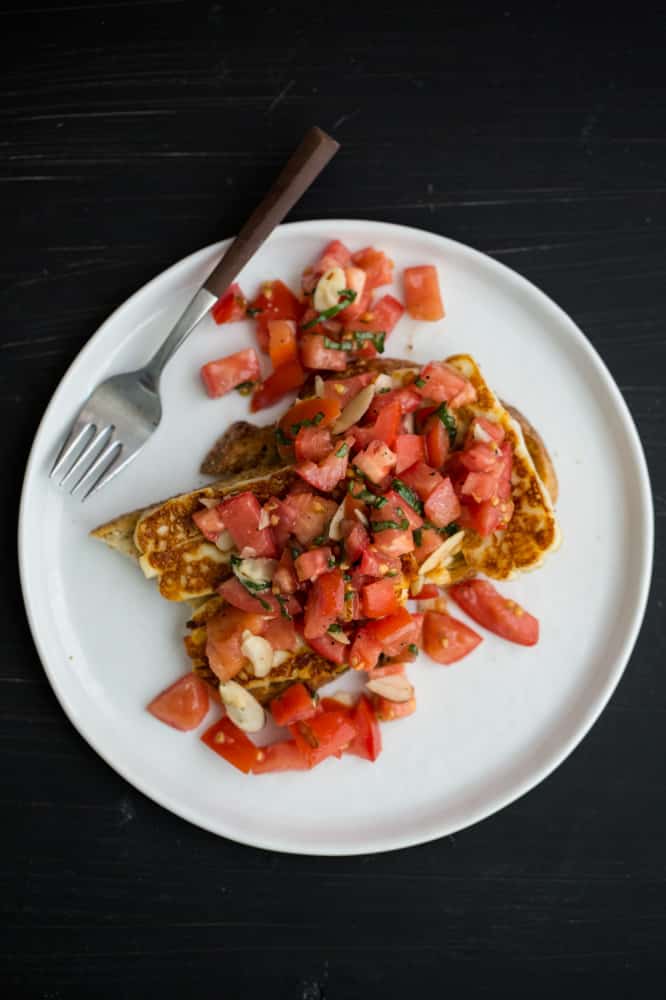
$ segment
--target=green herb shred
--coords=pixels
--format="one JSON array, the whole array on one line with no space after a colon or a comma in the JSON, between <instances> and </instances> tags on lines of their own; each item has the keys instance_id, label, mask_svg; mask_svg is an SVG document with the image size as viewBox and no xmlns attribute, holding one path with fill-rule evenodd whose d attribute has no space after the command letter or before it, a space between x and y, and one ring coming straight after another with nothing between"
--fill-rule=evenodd
<instances>
[{"instance_id":1,"label":"green herb shred","mask_svg":"<svg viewBox=\"0 0 666 1000\"><path fill-rule=\"evenodd\" d=\"M292 620L292 617L289 613L286 608L286 599L282 595L276 594L276 598L280 607L281 616L289 620Z\"/></svg>"},{"instance_id":2,"label":"green herb shred","mask_svg":"<svg viewBox=\"0 0 666 1000\"><path fill-rule=\"evenodd\" d=\"M422 529L421 528L413 530L413 536L415 544L419 548L422 544Z\"/></svg>"},{"instance_id":3,"label":"green herb shred","mask_svg":"<svg viewBox=\"0 0 666 1000\"><path fill-rule=\"evenodd\" d=\"M415 492L400 479L396 478L392 483L393 488L412 509L419 514L423 514L423 504Z\"/></svg>"},{"instance_id":4,"label":"green herb shred","mask_svg":"<svg viewBox=\"0 0 666 1000\"><path fill-rule=\"evenodd\" d=\"M446 403L442 401L436 412L436 416L441 420L448 432L449 439L451 446L455 443L457 428L456 422L454 417L449 411Z\"/></svg>"},{"instance_id":5,"label":"green herb shred","mask_svg":"<svg viewBox=\"0 0 666 1000\"><path fill-rule=\"evenodd\" d=\"M459 525L455 522L452 522L446 526L445 531L448 536L451 536L457 533L461 530Z\"/></svg>"},{"instance_id":6,"label":"green herb shred","mask_svg":"<svg viewBox=\"0 0 666 1000\"><path fill-rule=\"evenodd\" d=\"M337 623L333 623L328 627L327 631L332 634L339 634L343 632L343 629L341 625Z\"/></svg>"},{"instance_id":7,"label":"green herb shred","mask_svg":"<svg viewBox=\"0 0 666 1000\"><path fill-rule=\"evenodd\" d=\"M255 317L256 315L260 314L264 311L260 308L249 306L246 309L246 315L251 318Z\"/></svg>"},{"instance_id":8,"label":"green herb shred","mask_svg":"<svg viewBox=\"0 0 666 1000\"><path fill-rule=\"evenodd\" d=\"M328 567L333 569L336 565L336 560L334 556L330 556L328 559Z\"/></svg>"},{"instance_id":9,"label":"green herb shred","mask_svg":"<svg viewBox=\"0 0 666 1000\"><path fill-rule=\"evenodd\" d=\"M351 289L343 289L339 294L339 303L319 313L306 323L301 325L301 329L305 331L315 326L319 323L333 318L357 298L357 293Z\"/></svg>"},{"instance_id":10,"label":"green herb shred","mask_svg":"<svg viewBox=\"0 0 666 1000\"><path fill-rule=\"evenodd\" d=\"M278 426L275 431L277 443L283 446L289 446L291 443L290 439L286 436L283 430Z\"/></svg>"},{"instance_id":11,"label":"green herb shred","mask_svg":"<svg viewBox=\"0 0 666 1000\"><path fill-rule=\"evenodd\" d=\"M349 451L349 445L345 442L343 442L339 449L335 453L335 457L342 458L346 457Z\"/></svg>"},{"instance_id":12,"label":"green herb shred","mask_svg":"<svg viewBox=\"0 0 666 1000\"><path fill-rule=\"evenodd\" d=\"M422 378L420 376L415 379L414 384L417 388L421 388L425 386L426 385L426 381Z\"/></svg>"},{"instance_id":13,"label":"green herb shred","mask_svg":"<svg viewBox=\"0 0 666 1000\"><path fill-rule=\"evenodd\" d=\"M410 653L414 655L417 655L419 651L417 645L413 643L410 643L407 648Z\"/></svg>"}]
</instances>

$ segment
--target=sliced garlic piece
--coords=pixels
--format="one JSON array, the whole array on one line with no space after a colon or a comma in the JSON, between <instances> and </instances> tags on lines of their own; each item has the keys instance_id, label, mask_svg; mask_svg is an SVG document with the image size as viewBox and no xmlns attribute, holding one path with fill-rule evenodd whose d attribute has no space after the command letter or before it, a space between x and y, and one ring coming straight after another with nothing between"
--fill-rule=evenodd
<instances>
[{"instance_id":1,"label":"sliced garlic piece","mask_svg":"<svg viewBox=\"0 0 666 1000\"><path fill-rule=\"evenodd\" d=\"M270 526L270 514L266 509L262 508L260 512L260 515L257 527L258 530L262 530Z\"/></svg>"},{"instance_id":2,"label":"sliced garlic piece","mask_svg":"<svg viewBox=\"0 0 666 1000\"><path fill-rule=\"evenodd\" d=\"M370 406L375 394L374 384L370 384L362 389L351 401L344 409L332 426L332 430L334 434L340 434L347 430L361 419Z\"/></svg>"},{"instance_id":3,"label":"sliced garlic piece","mask_svg":"<svg viewBox=\"0 0 666 1000\"><path fill-rule=\"evenodd\" d=\"M367 517L364 512L356 508L354 510L354 514L358 521L367 528L369 526L369 522Z\"/></svg>"},{"instance_id":4,"label":"sliced garlic piece","mask_svg":"<svg viewBox=\"0 0 666 1000\"><path fill-rule=\"evenodd\" d=\"M263 708L250 692L235 681L231 680L219 684L220 696L226 708L228 716L234 724L243 731L253 733L263 728L265 720L265 713Z\"/></svg>"},{"instance_id":5,"label":"sliced garlic piece","mask_svg":"<svg viewBox=\"0 0 666 1000\"><path fill-rule=\"evenodd\" d=\"M330 694L326 694L326 698L337 701L337 702L346 707L352 707L355 702L353 695L347 691L337 691Z\"/></svg>"},{"instance_id":6,"label":"sliced garlic piece","mask_svg":"<svg viewBox=\"0 0 666 1000\"><path fill-rule=\"evenodd\" d=\"M238 573L245 578L256 583L268 583L272 581L277 565L277 560L263 557L255 558L244 558L238 567Z\"/></svg>"},{"instance_id":7,"label":"sliced garlic piece","mask_svg":"<svg viewBox=\"0 0 666 1000\"><path fill-rule=\"evenodd\" d=\"M241 645L241 650L244 656L248 658L251 663L255 677L265 677L271 671L273 664L274 656L272 647L266 639L260 636L250 634L246 636L247 629L243 634L243 641Z\"/></svg>"},{"instance_id":8,"label":"sliced garlic piece","mask_svg":"<svg viewBox=\"0 0 666 1000\"><path fill-rule=\"evenodd\" d=\"M428 556L419 569L419 575L423 576L431 572L460 550L464 536L464 531L461 530L448 538L433 552Z\"/></svg>"},{"instance_id":9,"label":"sliced garlic piece","mask_svg":"<svg viewBox=\"0 0 666 1000\"><path fill-rule=\"evenodd\" d=\"M328 632L329 637L335 641L339 642L341 644L346 645L350 644L350 640L348 636L342 631L335 631L333 632Z\"/></svg>"},{"instance_id":10,"label":"sliced garlic piece","mask_svg":"<svg viewBox=\"0 0 666 1000\"><path fill-rule=\"evenodd\" d=\"M414 413L408 413L403 417L403 421L404 433L409 434L414 434L415 430L415 420Z\"/></svg>"},{"instance_id":11,"label":"sliced garlic piece","mask_svg":"<svg viewBox=\"0 0 666 1000\"><path fill-rule=\"evenodd\" d=\"M220 505L222 501L219 499L203 497L199 497L199 501L202 505L208 509L212 509Z\"/></svg>"},{"instance_id":12,"label":"sliced garlic piece","mask_svg":"<svg viewBox=\"0 0 666 1000\"><path fill-rule=\"evenodd\" d=\"M228 552L235 546L231 534L226 530L222 530L215 540L216 547L224 552Z\"/></svg>"},{"instance_id":13,"label":"sliced garlic piece","mask_svg":"<svg viewBox=\"0 0 666 1000\"><path fill-rule=\"evenodd\" d=\"M342 537L341 530L341 523L345 515L345 505L343 501L339 506L330 522L328 532L329 538L335 541L339 541Z\"/></svg>"},{"instance_id":14,"label":"sliced garlic piece","mask_svg":"<svg viewBox=\"0 0 666 1000\"><path fill-rule=\"evenodd\" d=\"M280 667L289 660L292 654L286 650L275 650L273 653L273 667Z\"/></svg>"},{"instance_id":15,"label":"sliced garlic piece","mask_svg":"<svg viewBox=\"0 0 666 1000\"><path fill-rule=\"evenodd\" d=\"M315 375L314 382L314 395L319 398L323 398L325 389L324 388L325 384L323 378L319 375Z\"/></svg>"},{"instance_id":16,"label":"sliced garlic piece","mask_svg":"<svg viewBox=\"0 0 666 1000\"><path fill-rule=\"evenodd\" d=\"M474 426L473 432L473 436L474 440L479 442L486 443L490 443L493 439L489 433L477 422Z\"/></svg>"},{"instance_id":17,"label":"sliced garlic piece","mask_svg":"<svg viewBox=\"0 0 666 1000\"><path fill-rule=\"evenodd\" d=\"M313 295L313 307L318 312L322 312L339 304L339 298L340 294L346 286L346 278L344 270L340 267L334 267L324 273L318 282Z\"/></svg>"},{"instance_id":18,"label":"sliced garlic piece","mask_svg":"<svg viewBox=\"0 0 666 1000\"><path fill-rule=\"evenodd\" d=\"M393 380L390 374L384 373L380 373L374 381L374 385L376 393L380 393L384 390L392 390L394 387Z\"/></svg>"},{"instance_id":19,"label":"sliced garlic piece","mask_svg":"<svg viewBox=\"0 0 666 1000\"><path fill-rule=\"evenodd\" d=\"M414 695L414 689L407 677L403 675L396 674L371 680L366 684L368 690L392 701L400 703L410 700Z\"/></svg>"}]
</instances>

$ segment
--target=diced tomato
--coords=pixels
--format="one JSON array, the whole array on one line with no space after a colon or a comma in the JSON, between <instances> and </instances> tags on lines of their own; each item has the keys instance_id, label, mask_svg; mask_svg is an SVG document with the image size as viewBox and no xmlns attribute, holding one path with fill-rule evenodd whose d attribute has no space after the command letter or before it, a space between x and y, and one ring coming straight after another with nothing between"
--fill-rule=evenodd
<instances>
[{"instance_id":1,"label":"diced tomato","mask_svg":"<svg viewBox=\"0 0 666 1000\"><path fill-rule=\"evenodd\" d=\"M404 306L391 295L385 295L372 305L370 309L363 313L357 318L351 321L348 328L364 332L384 332L387 338L404 313ZM376 353L371 344L365 346L371 348L370 357ZM365 350L359 353L365 354Z\"/></svg>"},{"instance_id":2,"label":"diced tomato","mask_svg":"<svg viewBox=\"0 0 666 1000\"><path fill-rule=\"evenodd\" d=\"M414 713L416 709L416 701L414 697L404 702L395 702L377 694L373 693L371 699L374 712L378 720L382 722L387 722L406 717Z\"/></svg>"},{"instance_id":3,"label":"diced tomato","mask_svg":"<svg viewBox=\"0 0 666 1000\"><path fill-rule=\"evenodd\" d=\"M265 622L262 632L263 637L268 641L274 650L282 650L291 652L295 652L299 645L299 637L293 622L289 619L282 616Z\"/></svg>"},{"instance_id":4,"label":"diced tomato","mask_svg":"<svg viewBox=\"0 0 666 1000\"><path fill-rule=\"evenodd\" d=\"M270 617L279 617L282 612L281 606L274 594L269 590L258 592L256 596L250 593L240 582L236 577L228 577L217 589L218 593L233 607L245 612ZM295 601L294 597L289 597L288 602ZM296 601L296 607L300 607Z\"/></svg>"},{"instance_id":5,"label":"diced tomato","mask_svg":"<svg viewBox=\"0 0 666 1000\"><path fill-rule=\"evenodd\" d=\"M370 625L359 628L350 649L349 662L352 668L358 670L369 670L375 667L382 651L382 646L371 630Z\"/></svg>"},{"instance_id":6,"label":"diced tomato","mask_svg":"<svg viewBox=\"0 0 666 1000\"><path fill-rule=\"evenodd\" d=\"M327 348L324 343L324 335L317 333L307 333L302 336L300 347L301 360L305 368L319 370L344 371L347 366L347 351L331 348Z\"/></svg>"},{"instance_id":7,"label":"diced tomato","mask_svg":"<svg viewBox=\"0 0 666 1000\"><path fill-rule=\"evenodd\" d=\"M210 541L215 542L221 532L225 530L225 526L222 516L222 502L215 507L211 508L202 508L194 512L192 516L194 522L205 537Z\"/></svg>"},{"instance_id":8,"label":"diced tomato","mask_svg":"<svg viewBox=\"0 0 666 1000\"><path fill-rule=\"evenodd\" d=\"M438 417L431 417L428 422L425 437L425 446L428 464L437 469L441 469L448 455L450 447L450 441L448 432L443 423Z\"/></svg>"},{"instance_id":9,"label":"diced tomato","mask_svg":"<svg viewBox=\"0 0 666 1000\"><path fill-rule=\"evenodd\" d=\"M426 611L424 616L423 641L425 652L437 662L446 665L451 664L458 661L467 655L481 643L483 638L462 622L454 618L445 612Z\"/></svg>"},{"instance_id":10,"label":"diced tomato","mask_svg":"<svg viewBox=\"0 0 666 1000\"><path fill-rule=\"evenodd\" d=\"M297 770L308 770L308 764L306 759L298 748L294 740L284 740L257 749L257 759L252 765L252 774L259 774Z\"/></svg>"},{"instance_id":11,"label":"diced tomato","mask_svg":"<svg viewBox=\"0 0 666 1000\"><path fill-rule=\"evenodd\" d=\"M460 453L460 462L467 470L477 472L487 472L492 470L498 463L501 459L499 455L499 449L495 450L494 448L487 444L481 442L473 444Z\"/></svg>"},{"instance_id":12,"label":"diced tomato","mask_svg":"<svg viewBox=\"0 0 666 1000\"><path fill-rule=\"evenodd\" d=\"M423 528L420 537L421 541L414 551L414 555L419 565L424 562L426 558L442 544L443 539L439 533L432 529Z\"/></svg>"},{"instance_id":13,"label":"diced tomato","mask_svg":"<svg viewBox=\"0 0 666 1000\"><path fill-rule=\"evenodd\" d=\"M206 631L206 655L212 671L223 681L231 680L243 666L244 659L241 649L243 631L247 629L254 634L260 634L265 623L261 614L245 613L235 608L225 607L208 620Z\"/></svg>"},{"instance_id":14,"label":"diced tomato","mask_svg":"<svg viewBox=\"0 0 666 1000\"><path fill-rule=\"evenodd\" d=\"M298 350L296 336L296 323L292 320L269 320L268 324L269 344L269 354L272 366L276 370L283 364L298 359Z\"/></svg>"},{"instance_id":15,"label":"diced tomato","mask_svg":"<svg viewBox=\"0 0 666 1000\"><path fill-rule=\"evenodd\" d=\"M324 460L317 463L310 461L302 462L297 466L296 471L301 478L312 486L324 492L330 492L346 475L350 450L353 444L353 438L350 437L341 442L339 438L335 443L334 448Z\"/></svg>"},{"instance_id":16,"label":"diced tomato","mask_svg":"<svg viewBox=\"0 0 666 1000\"><path fill-rule=\"evenodd\" d=\"M314 264L305 269L302 278L302 289L307 293L312 292L320 276L326 272L337 267L345 268L351 263L351 254L347 247L337 239L329 242L320 256Z\"/></svg>"},{"instance_id":17,"label":"diced tomato","mask_svg":"<svg viewBox=\"0 0 666 1000\"><path fill-rule=\"evenodd\" d=\"M365 575L377 578L381 578L390 573L395 574L399 573L401 569L401 562L399 557L391 557L378 550L376 546L371 545L364 550L359 568L360 572Z\"/></svg>"},{"instance_id":18,"label":"diced tomato","mask_svg":"<svg viewBox=\"0 0 666 1000\"><path fill-rule=\"evenodd\" d=\"M460 505L450 479L446 478L432 491L425 503L425 514L427 519L437 527L444 527L457 519L460 513Z\"/></svg>"},{"instance_id":19,"label":"diced tomato","mask_svg":"<svg viewBox=\"0 0 666 1000\"><path fill-rule=\"evenodd\" d=\"M418 320L435 321L442 319L445 313L441 298L437 271L435 267L430 265L405 268L404 276L406 308L411 317Z\"/></svg>"},{"instance_id":20,"label":"diced tomato","mask_svg":"<svg viewBox=\"0 0 666 1000\"><path fill-rule=\"evenodd\" d=\"M330 431L326 428L318 427L301 427L296 437L295 444L295 455L298 462L318 462L324 459L331 451L333 447L333 442Z\"/></svg>"},{"instance_id":21,"label":"diced tomato","mask_svg":"<svg viewBox=\"0 0 666 1000\"><path fill-rule=\"evenodd\" d=\"M406 554L413 551L415 546L411 529L406 530L388 529L375 534L375 546L384 553L390 556L397 556Z\"/></svg>"},{"instance_id":22,"label":"diced tomato","mask_svg":"<svg viewBox=\"0 0 666 1000\"><path fill-rule=\"evenodd\" d=\"M370 761L376 761L382 750L382 741L380 727L370 701L362 694L351 713L351 721L356 732L354 737L348 746L346 752Z\"/></svg>"},{"instance_id":23,"label":"diced tomato","mask_svg":"<svg viewBox=\"0 0 666 1000\"><path fill-rule=\"evenodd\" d=\"M498 444L503 442L505 435L503 427L499 424L493 422L483 417L478 416L473 418L469 428L465 443L466 448L471 446L486 437L488 437Z\"/></svg>"},{"instance_id":24,"label":"diced tomato","mask_svg":"<svg viewBox=\"0 0 666 1000\"><path fill-rule=\"evenodd\" d=\"M254 349L250 348L208 363L201 368L201 376L208 395L212 398L219 398L230 391L243 382L254 382L260 379L260 370L258 358Z\"/></svg>"},{"instance_id":25,"label":"diced tomato","mask_svg":"<svg viewBox=\"0 0 666 1000\"><path fill-rule=\"evenodd\" d=\"M396 612L389 616L373 622L366 627L372 636L378 643L386 656L400 656L407 648L411 644L419 645L422 620L421 616L410 614L405 608L401 608Z\"/></svg>"},{"instance_id":26,"label":"diced tomato","mask_svg":"<svg viewBox=\"0 0 666 1000\"><path fill-rule=\"evenodd\" d=\"M278 320L299 321L302 311L302 306L297 298L284 283L278 280L263 283L260 293L251 303L253 314L256 310L257 328L257 334L260 348L266 353L269 349L270 336L268 325L270 321Z\"/></svg>"},{"instance_id":27,"label":"diced tomato","mask_svg":"<svg viewBox=\"0 0 666 1000\"><path fill-rule=\"evenodd\" d=\"M345 269L346 288L356 293L354 301L349 303L342 312L341 315L346 325L365 311L368 300L368 294L364 294L366 282L366 274L364 270L354 266L350 266Z\"/></svg>"},{"instance_id":28,"label":"diced tomato","mask_svg":"<svg viewBox=\"0 0 666 1000\"><path fill-rule=\"evenodd\" d=\"M355 520L355 521L345 539L345 552L347 557L351 563L355 562L362 554L365 555L365 551L370 544L370 538L363 524Z\"/></svg>"},{"instance_id":29,"label":"diced tomato","mask_svg":"<svg viewBox=\"0 0 666 1000\"><path fill-rule=\"evenodd\" d=\"M494 466L489 471L483 472L470 472L463 483L462 490L462 495L469 495L472 499L478 503L496 498L498 493L498 488L502 474L503 466L501 462L496 462Z\"/></svg>"},{"instance_id":30,"label":"diced tomato","mask_svg":"<svg viewBox=\"0 0 666 1000\"><path fill-rule=\"evenodd\" d=\"M373 510L372 517L373 520L395 520L398 524L405 518L411 531L423 527L423 518L393 489L388 491L383 495L388 502L380 509Z\"/></svg>"},{"instance_id":31,"label":"diced tomato","mask_svg":"<svg viewBox=\"0 0 666 1000\"><path fill-rule=\"evenodd\" d=\"M328 757L341 752L352 742L357 732L346 712L338 710L331 710L322 712L306 721L299 722L289 727L298 748L307 761L310 767L314 767Z\"/></svg>"},{"instance_id":32,"label":"diced tomato","mask_svg":"<svg viewBox=\"0 0 666 1000\"><path fill-rule=\"evenodd\" d=\"M485 538L500 528L504 516L499 504L489 500L479 503L469 500L462 505L460 519L461 525L466 528L470 528Z\"/></svg>"},{"instance_id":33,"label":"diced tomato","mask_svg":"<svg viewBox=\"0 0 666 1000\"><path fill-rule=\"evenodd\" d=\"M423 462L420 462L403 471L400 477L410 488L416 492L421 500L425 502L433 491L443 482L443 478L438 471Z\"/></svg>"},{"instance_id":34,"label":"diced tomato","mask_svg":"<svg viewBox=\"0 0 666 1000\"><path fill-rule=\"evenodd\" d=\"M209 687L197 674L188 673L158 695L147 705L147 710L159 720L181 731L189 731L197 727L203 720L209 709Z\"/></svg>"},{"instance_id":35,"label":"diced tomato","mask_svg":"<svg viewBox=\"0 0 666 1000\"><path fill-rule=\"evenodd\" d=\"M401 416L411 413L418 409L422 402L422 400L418 392L410 386L406 386L381 393L375 396L371 405L368 411L368 417L374 420L383 409L395 403L399 403Z\"/></svg>"},{"instance_id":36,"label":"diced tomato","mask_svg":"<svg viewBox=\"0 0 666 1000\"><path fill-rule=\"evenodd\" d=\"M512 642L528 646L535 645L539 638L539 621L514 601L503 597L488 581L477 578L455 584L449 591L451 597L471 618L490 631Z\"/></svg>"},{"instance_id":37,"label":"diced tomato","mask_svg":"<svg viewBox=\"0 0 666 1000\"><path fill-rule=\"evenodd\" d=\"M238 283L233 283L212 307L211 312L213 318L217 324L220 324L242 320L246 317L247 301Z\"/></svg>"},{"instance_id":38,"label":"diced tomato","mask_svg":"<svg viewBox=\"0 0 666 1000\"><path fill-rule=\"evenodd\" d=\"M327 428L337 419L341 411L341 405L338 399L332 398L321 399L317 396L298 401L280 418L279 427L286 436L294 439L303 425L319 428Z\"/></svg>"},{"instance_id":39,"label":"diced tomato","mask_svg":"<svg viewBox=\"0 0 666 1000\"><path fill-rule=\"evenodd\" d=\"M424 600L435 599L439 597L439 590L438 586L434 584L424 583L419 592L413 595L415 599Z\"/></svg>"},{"instance_id":40,"label":"diced tomato","mask_svg":"<svg viewBox=\"0 0 666 1000\"><path fill-rule=\"evenodd\" d=\"M400 607L395 591L395 587L391 578L384 578L364 586L361 593L361 605L364 616L368 618L376 619L395 613Z\"/></svg>"},{"instance_id":41,"label":"diced tomato","mask_svg":"<svg viewBox=\"0 0 666 1000\"><path fill-rule=\"evenodd\" d=\"M370 372L361 373L361 374L338 379L334 377L327 379L324 383L324 399L335 399L340 405L342 409L366 386L373 380L374 375Z\"/></svg>"},{"instance_id":42,"label":"diced tomato","mask_svg":"<svg viewBox=\"0 0 666 1000\"><path fill-rule=\"evenodd\" d=\"M398 662L396 663L389 663L382 666L373 668L372 670L368 671L368 679L379 679L388 676L392 676L403 675L405 672L405 662Z\"/></svg>"},{"instance_id":43,"label":"diced tomato","mask_svg":"<svg viewBox=\"0 0 666 1000\"><path fill-rule=\"evenodd\" d=\"M354 464L374 483L379 483L389 474L396 464L396 455L383 441L372 440L365 449L354 457Z\"/></svg>"},{"instance_id":44,"label":"diced tomato","mask_svg":"<svg viewBox=\"0 0 666 1000\"><path fill-rule=\"evenodd\" d=\"M270 702L270 710L277 725L286 726L307 719L316 714L317 708L312 696L303 683L292 683L288 688Z\"/></svg>"},{"instance_id":45,"label":"diced tomato","mask_svg":"<svg viewBox=\"0 0 666 1000\"><path fill-rule=\"evenodd\" d=\"M402 413L399 401L394 401L380 410L374 424L368 426L355 428L354 435L359 447L366 447L370 441L382 441L390 448L394 448L397 437L401 433L402 419Z\"/></svg>"},{"instance_id":46,"label":"diced tomato","mask_svg":"<svg viewBox=\"0 0 666 1000\"><path fill-rule=\"evenodd\" d=\"M308 640L324 635L329 627L343 613L344 605L344 584L341 570L336 568L319 576L314 582L309 590L305 609L304 636Z\"/></svg>"},{"instance_id":47,"label":"diced tomato","mask_svg":"<svg viewBox=\"0 0 666 1000\"><path fill-rule=\"evenodd\" d=\"M277 551L270 527L259 529L258 525L261 515L261 508L255 495L250 490L223 501L220 511L220 515L236 546L242 555L245 549L253 549L252 555L262 557L276 557Z\"/></svg>"},{"instance_id":48,"label":"diced tomato","mask_svg":"<svg viewBox=\"0 0 666 1000\"><path fill-rule=\"evenodd\" d=\"M326 528L338 506L334 501L327 498L319 497L309 492L291 492L282 502L282 512L293 524L291 531L302 545L307 545L316 538L324 534Z\"/></svg>"},{"instance_id":49,"label":"diced tomato","mask_svg":"<svg viewBox=\"0 0 666 1000\"><path fill-rule=\"evenodd\" d=\"M352 262L358 267L363 269L366 274L366 286L368 290L391 283L393 279L393 261L386 254L371 247L365 247L352 255Z\"/></svg>"},{"instance_id":50,"label":"diced tomato","mask_svg":"<svg viewBox=\"0 0 666 1000\"><path fill-rule=\"evenodd\" d=\"M423 398L432 400L438 403L445 402L457 406L474 401L476 397L476 392L471 382L444 362L433 362L427 364L420 373L420 380L424 385L415 386Z\"/></svg>"},{"instance_id":51,"label":"diced tomato","mask_svg":"<svg viewBox=\"0 0 666 1000\"><path fill-rule=\"evenodd\" d=\"M423 436L416 434L399 434L396 439L396 473L399 475L404 470L419 462L425 462L426 456L425 442Z\"/></svg>"},{"instance_id":52,"label":"diced tomato","mask_svg":"<svg viewBox=\"0 0 666 1000\"><path fill-rule=\"evenodd\" d=\"M299 388L305 381L306 375L299 361L295 359L277 368L264 382L259 385L253 394L250 407L253 412L257 412L272 405L288 394Z\"/></svg>"},{"instance_id":53,"label":"diced tomato","mask_svg":"<svg viewBox=\"0 0 666 1000\"><path fill-rule=\"evenodd\" d=\"M307 551L302 554L295 560L294 564L299 581L313 581L324 572L328 571L329 567L329 560L333 558L332 550L329 546L324 546Z\"/></svg>"},{"instance_id":54,"label":"diced tomato","mask_svg":"<svg viewBox=\"0 0 666 1000\"><path fill-rule=\"evenodd\" d=\"M349 646L339 642L326 632L322 635L308 639L308 643L314 651L325 659L338 665L343 664L348 654Z\"/></svg>"},{"instance_id":55,"label":"diced tomato","mask_svg":"<svg viewBox=\"0 0 666 1000\"><path fill-rule=\"evenodd\" d=\"M228 717L224 716L201 735L201 741L239 770L246 774L250 773L256 764L261 751L256 747L243 731L234 725Z\"/></svg>"}]
</instances>

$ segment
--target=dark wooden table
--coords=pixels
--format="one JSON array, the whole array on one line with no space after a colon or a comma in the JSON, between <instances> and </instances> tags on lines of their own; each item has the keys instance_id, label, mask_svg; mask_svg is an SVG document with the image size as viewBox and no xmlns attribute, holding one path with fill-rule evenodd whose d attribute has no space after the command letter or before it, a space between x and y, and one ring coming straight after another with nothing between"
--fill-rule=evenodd
<instances>
[{"instance_id":1,"label":"dark wooden table","mask_svg":"<svg viewBox=\"0 0 666 1000\"><path fill-rule=\"evenodd\" d=\"M664 968L666 811L664 800L666 698L664 402L666 398L666 82L662 31L628 10L589 23L535 7L527 20L506 4L490 16L412 6L397 20L344 5L271 6L191 2L83 3L8 0L0 16L3 59L0 199L3 239L0 369L3 653L1 657L0 994L8 998L257 996L306 1000L447 995L548 997L598 988L606 996L662 996L663 984L647 985ZM656 566L650 608L628 671L600 721L568 761L530 795L472 829L429 845L388 855L328 860L270 854L230 843L190 826L147 800L99 759L66 720L46 681L26 624L17 577L14 533L21 474L40 415L66 367L107 314L150 277L188 252L235 231L307 124L330 129L344 149L292 217L364 217L421 226L473 245L511 266L539 285L571 314L606 360L635 416L651 467L657 518Z\"/></svg>"}]
</instances>

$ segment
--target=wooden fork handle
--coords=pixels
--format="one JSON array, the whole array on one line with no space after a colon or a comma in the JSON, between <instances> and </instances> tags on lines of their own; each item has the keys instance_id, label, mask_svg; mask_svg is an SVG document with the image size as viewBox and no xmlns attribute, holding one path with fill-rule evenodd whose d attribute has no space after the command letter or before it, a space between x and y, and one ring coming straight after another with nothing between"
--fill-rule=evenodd
<instances>
[{"instance_id":1,"label":"wooden fork handle","mask_svg":"<svg viewBox=\"0 0 666 1000\"><path fill-rule=\"evenodd\" d=\"M207 279L203 287L218 298L223 295L245 265L310 186L340 147L333 138L317 127L312 127L308 131L267 194L250 216L223 257Z\"/></svg>"}]
</instances>

